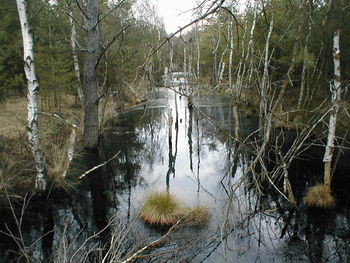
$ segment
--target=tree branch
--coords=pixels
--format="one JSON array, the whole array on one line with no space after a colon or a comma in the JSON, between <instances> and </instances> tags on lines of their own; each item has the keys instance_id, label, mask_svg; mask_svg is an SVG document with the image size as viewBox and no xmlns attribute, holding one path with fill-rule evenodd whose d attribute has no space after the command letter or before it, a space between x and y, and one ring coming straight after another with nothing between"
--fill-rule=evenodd
<instances>
[{"instance_id":1,"label":"tree branch","mask_svg":"<svg viewBox=\"0 0 350 263\"><path fill-rule=\"evenodd\" d=\"M120 153L120 151L118 151L115 155L106 161L101 164L98 165L92 168L85 172L80 176L79 175L79 179L85 178L84 177L92 172L97 169L105 165L117 157Z\"/></svg>"},{"instance_id":2,"label":"tree branch","mask_svg":"<svg viewBox=\"0 0 350 263\"><path fill-rule=\"evenodd\" d=\"M121 30L118 34L113 37L113 38L102 51L99 56L96 63L95 68L96 69L102 57L110 46L112 45L121 34L131 26L130 24L128 25Z\"/></svg>"},{"instance_id":3,"label":"tree branch","mask_svg":"<svg viewBox=\"0 0 350 263\"><path fill-rule=\"evenodd\" d=\"M112 8L104 15L100 18L102 19L98 18L98 20L95 26L96 26L110 14L119 7L126 1L124 0L122 0L118 3Z\"/></svg>"},{"instance_id":4,"label":"tree branch","mask_svg":"<svg viewBox=\"0 0 350 263\"><path fill-rule=\"evenodd\" d=\"M80 5L78 0L75 0L76 3L80 11L82 12L86 19L90 19L89 18L85 12Z\"/></svg>"}]
</instances>

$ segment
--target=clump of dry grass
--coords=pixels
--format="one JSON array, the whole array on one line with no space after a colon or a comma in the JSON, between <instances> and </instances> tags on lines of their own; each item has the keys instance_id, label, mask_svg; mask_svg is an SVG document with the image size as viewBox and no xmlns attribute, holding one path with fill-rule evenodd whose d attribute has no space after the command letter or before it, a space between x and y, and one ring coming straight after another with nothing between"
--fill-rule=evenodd
<instances>
[{"instance_id":1,"label":"clump of dry grass","mask_svg":"<svg viewBox=\"0 0 350 263\"><path fill-rule=\"evenodd\" d=\"M325 209L334 207L335 203L335 199L331 194L331 188L322 184L317 185L309 188L305 197L304 200L305 205L309 207L321 208L325 208Z\"/></svg>"},{"instance_id":2,"label":"clump of dry grass","mask_svg":"<svg viewBox=\"0 0 350 263\"><path fill-rule=\"evenodd\" d=\"M176 223L181 219L183 223L198 226L204 225L208 222L210 215L207 207L203 206L196 206L192 208L186 208L180 205L180 203L175 197L175 196L167 192L154 192L149 194L146 198L145 202L141 210L140 217L143 221L151 225L168 226L172 225Z\"/></svg>"},{"instance_id":3,"label":"clump of dry grass","mask_svg":"<svg viewBox=\"0 0 350 263\"><path fill-rule=\"evenodd\" d=\"M167 192L153 192L146 197L146 200L141 210L140 217L142 220L149 224L154 225L166 226L175 224L183 216L184 211L179 202L175 197L175 196Z\"/></svg>"},{"instance_id":4,"label":"clump of dry grass","mask_svg":"<svg viewBox=\"0 0 350 263\"><path fill-rule=\"evenodd\" d=\"M49 180L52 182L56 189L57 188L67 190L72 187L72 186L68 180L67 182L66 174L70 164L70 162L67 157L67 148L63 146L57 145L53 145L51 149L52 151L52 158L50 161L50 165L48 171Z\"/></svg>"},{"instance_id":5,"label":"clump of dry grass","mask_svg":"<svg viewBox=\"0 0 350 263\"><path fill-rule=\"evenodd\" d=\"M210 216L210 215L209 211L207 207L198 205L190 209L185 217L186 222L193 224L197 226L201 226L207 224L209 220Z\"/></svg>"}]
</instances>

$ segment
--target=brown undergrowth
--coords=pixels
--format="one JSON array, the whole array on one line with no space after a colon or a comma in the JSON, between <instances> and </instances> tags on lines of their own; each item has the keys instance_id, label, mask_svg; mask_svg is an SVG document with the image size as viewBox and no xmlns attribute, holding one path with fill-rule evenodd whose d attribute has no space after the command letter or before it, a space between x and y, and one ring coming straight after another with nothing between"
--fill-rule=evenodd
<instances>
[{"instance_id":1,"label":"brown undergrowth","mask_svg":"<svg viewBox=\"0 0 350 263\"><path fill-rule=\"evenodd\" d=\"M6 192L11 198L21 198L28 192L34 192L34 181L36 173L35 162L27 140L26 125L26 98L22 97L17 97L9 99L2 104L0 110L0 119L5 125L0 131L0 202L5 201ZM69 165L67 149L68 149L70 136L72 135L73 129L72 123L79 125L81 117L81 110L74 108L74 99L66 95L62 100L60 111L55 111L59 109L43 107L50 114L39 114L39 127L42 149L47 160L48 166L48 176L50 187L69 190L72 186L68 179L61 176L66 173ZM75 130L78 142L79 134L79 126ZM75 146L75 154L79 151L79 147Z\"/></svg>"},{"instance_id":2,"label":"brown undergrowth","mask_svg":"<svg viewBox=\"0 0 350 263\"><path fill-rule=\"evenodd\" d=\"M17 137L7 138L3 136L0 136L0 200L1 206L6 199L7 193L11 199L16 199L23 197L25 193L34 188L35 165L34 160L29 147L25 139L25 134L18 134Z\"/></svg>"}]
</instances>

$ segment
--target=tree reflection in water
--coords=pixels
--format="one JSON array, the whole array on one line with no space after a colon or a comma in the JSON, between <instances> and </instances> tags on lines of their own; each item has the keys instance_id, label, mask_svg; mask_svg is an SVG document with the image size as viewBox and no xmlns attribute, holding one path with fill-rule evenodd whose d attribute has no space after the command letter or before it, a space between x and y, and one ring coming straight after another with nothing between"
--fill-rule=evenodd
<instances>
[{"instance_id":1,"label":"tree reflection in water","mask_svg":"<svg viewBox=\"0 0 350 263\"><path fill-rule=\"evenodd\" d=\"M28 208L27 214L35 214L36 220L28 222L24 231L28 244L52 230L41 242L36 242L32 250L37 254L38 262L51 258L53 262L65 262L62 258L69 258L76 262L97 262L108 249L104 246L112 235L122 243L115 243L122 258L128 256L131 251L160 237L163 233L145 225L136 218L145 194L153 190L167 190L174 194L188 206L200 204L207 206L211 212L209 223L205 226L197 228L186 226L177 229L162 245L147 251L148 257L138 258L138 262L328 262L349 262L350 248L350 234L348 200L348 178L340 175L349 168L347 164L339 163L334 182L339 202L336 210L326 212L306 211L302 204L303 194L307 186L314 183L323 165L317 152L306 152L303 157L308 161L299 160L292 163L289 172L298 208L292 208L276 191L266 188L263 195L258 194L249 176L244 176L253 157L250 151L236 141L239 136L241 142L257 129L258 117L243 115L230 99L222 96L192 97L190 101L176 92L159 89L159 99L150 98L144 105L139 105L107 123L100 142L99 155L84 155L75 160L76 173L81 172L114 156L117 151L121 152L118 157L87 177L77 191L69 196L56 194L50 197L41 208ZM13 262L17 256L11 256L4 251L15 246L1 242L1 258L7 262ZM94 235L104 228L111 218L116 218L102 234ZM12 220L10 214L4 215L3 222ZM86 242L89 236L95 236Z\"/></svg>"}]
</instances>

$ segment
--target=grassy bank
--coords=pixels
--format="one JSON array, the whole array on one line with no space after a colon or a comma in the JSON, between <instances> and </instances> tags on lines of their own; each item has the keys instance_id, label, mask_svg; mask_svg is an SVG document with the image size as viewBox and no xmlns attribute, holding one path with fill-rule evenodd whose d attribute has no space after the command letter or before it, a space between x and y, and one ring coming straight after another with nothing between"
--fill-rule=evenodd
<instances>
[{"instance_id":1,"label":"grassy bank","mask_svg":"<svg viewBox=\"0 0 350 263\"><path fill-rule=\"evenodd\" d=\"M27 101L25 97L12 97L3 102L0 107L0 120L2 124L0 131L0 196L1 202L6 201L6 195L12 198L22 198L26 193L34 192L34 180L36 172L34 159L27 140L26 126L27 116ZM62 179L62 175L68 167L67 156L67 144L72 132L72 125L69 123L73 123L80 127L82 116L81 110L75 107L75 100L73 96L64 96L61 101L60 107L48 106L41 104L41 111L44 112L39 115L39 122L41 142L43 151L48 162L49 181L53 187L64 188L68 187L67 182ZM81 130L79 127L76 132L78 138ZM79 151L78 143L75 151Z\"/></svg>"}]
</instances>

